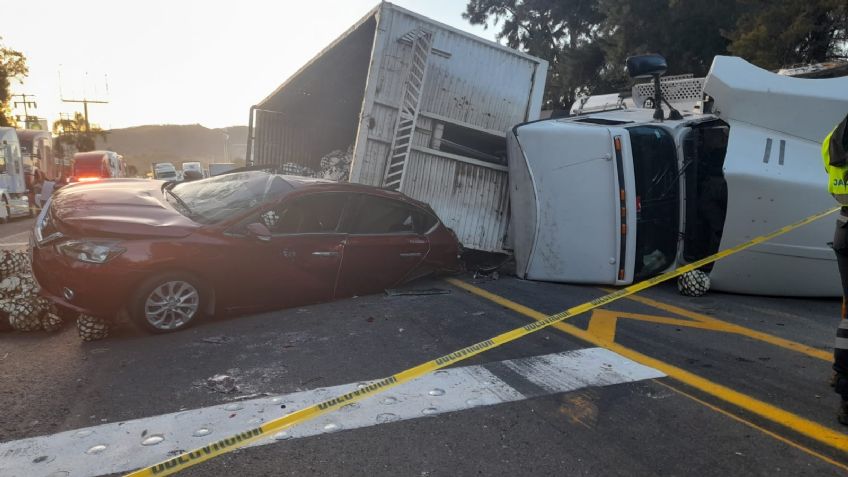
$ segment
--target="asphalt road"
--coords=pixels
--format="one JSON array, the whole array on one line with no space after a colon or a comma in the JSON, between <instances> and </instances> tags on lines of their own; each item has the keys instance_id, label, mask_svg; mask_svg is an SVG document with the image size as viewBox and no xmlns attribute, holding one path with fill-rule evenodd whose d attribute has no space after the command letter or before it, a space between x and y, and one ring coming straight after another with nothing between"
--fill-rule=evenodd
<instances>
[{"instance_id":1,"label":"asphalt road","mask_svg":"<svg viewBox=\"0 0 848 477\"><path fill-rule=\"evenodd\" d=\"M848 436L834 419L838 398L829 387L830 367L828 356L840 309L838 301L765 298L713 293L701 298L682 298L672 286L663 285L640 294L638 300L620 300L603 311L570 319L570 326L543 330L460 363L472 376L491 376L487 382L436 384L438 376L422 377L420 389L392 390L331 414L310 428L211 460L185 471L182 475L623 475L759 475L824 476L848 474ZM82 343L71 325L56 333L0 334L0 475L94 475L120 469L125 456L142 456L148 465L167 458L188 444L198 446L223 437L222 428L247 428L294 410L299 399L327 399L338 385L362 383L389 375L604 294L600 288L536 283L509 278L476 280L462 275L459 282L432 280L412 284L415 289L440 288L450 293L420 296L372 296L239 318L211 320L177 334L150 336L127 326L101 342ZM544 367L557 352L566 377L550 378ZM176 444L180 430L209 430L207 435ZM234 379L216 390L207 379L222 374ZM581 352L601 362L570 361ZM149 436L161 436L163 441L142 447ZM596 365L604 372L588 373Z\"/></svg>"}]
</instances>

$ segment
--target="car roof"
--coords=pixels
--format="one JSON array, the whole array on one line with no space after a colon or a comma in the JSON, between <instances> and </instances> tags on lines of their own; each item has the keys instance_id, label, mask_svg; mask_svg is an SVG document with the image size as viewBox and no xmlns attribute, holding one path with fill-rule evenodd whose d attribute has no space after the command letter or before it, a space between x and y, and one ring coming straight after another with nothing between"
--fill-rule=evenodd
<instances>
[{"instance_id":1,"label":"car roof","mask_svg":"<svg viewBox=\"0 0 848 477\"><path fill-rule=\"evenodd\" d=\"M323 179L279 174L274 174L289 183L294 189L303 190L308 190L312 189L316 190L366 193L399 200L430 210L429 205L409 197L400 192L392 190L369 185L335 181Z\"/></svg>"}]
</instances>

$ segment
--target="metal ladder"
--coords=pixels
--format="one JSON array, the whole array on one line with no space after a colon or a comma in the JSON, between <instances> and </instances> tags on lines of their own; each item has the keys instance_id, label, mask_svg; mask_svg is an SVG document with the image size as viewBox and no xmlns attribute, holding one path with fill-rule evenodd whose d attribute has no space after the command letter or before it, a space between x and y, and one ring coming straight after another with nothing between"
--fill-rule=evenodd
<instances>
[{"instance_id":1,"label":"metal ladder","mask_svg":"<svg viewBox=\"0 0 848 477\"><path fill-rule=\"evenodd\" d=\"M411 41L412 50L410 65L402 96L402 100L397 119L391 145L383 182L384 187L393 190L400 190L403 184L407 160L409 156L418 115L429 55L432 49L432 33L424 30L417 30Z\"/></svg>"}]
</instances>

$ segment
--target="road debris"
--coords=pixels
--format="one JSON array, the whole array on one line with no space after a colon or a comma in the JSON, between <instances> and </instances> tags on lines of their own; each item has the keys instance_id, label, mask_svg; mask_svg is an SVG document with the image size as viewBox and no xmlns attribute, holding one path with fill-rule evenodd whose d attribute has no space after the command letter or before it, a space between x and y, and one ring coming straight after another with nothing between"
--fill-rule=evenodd
<instances>
[{"instance_id":1,"label":"road debris","mask_svg":"<svg viewBox=\"0 0 848 477\"><path fill-rule=\"evenodd\" d=\"M236 384L235 378L229 375L221 374L216 374L206 380L206 387L217 392L228 394L239 391L239 387Z\"/></svg>"}]
</instances>

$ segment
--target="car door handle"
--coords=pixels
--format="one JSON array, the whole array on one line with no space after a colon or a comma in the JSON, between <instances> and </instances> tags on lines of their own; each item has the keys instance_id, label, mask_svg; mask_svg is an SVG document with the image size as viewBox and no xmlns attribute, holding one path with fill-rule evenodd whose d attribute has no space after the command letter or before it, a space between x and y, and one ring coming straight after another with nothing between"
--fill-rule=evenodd
<instances>
[{"instance_id":1,"label":"car door handle","mask_svg":"<svg viewBox=\"0 0 848 477\"><path fill-rule=\"evenodd\" d=\"M408 258L421 257L423 253L419 252L403 252L398 255L403 258Z\"/></svg>"},{"instance_id":2,"label":"car door handle","mask_svg":"<svg viewBox=\"0 0 848 477\"><path fill-rule=\"evenodd\" d=\"M330 251L316 251L311 253L313 256L326 257L335 257L339 255L339 253L338 252Z\"/></svg>"}]
</instances>

